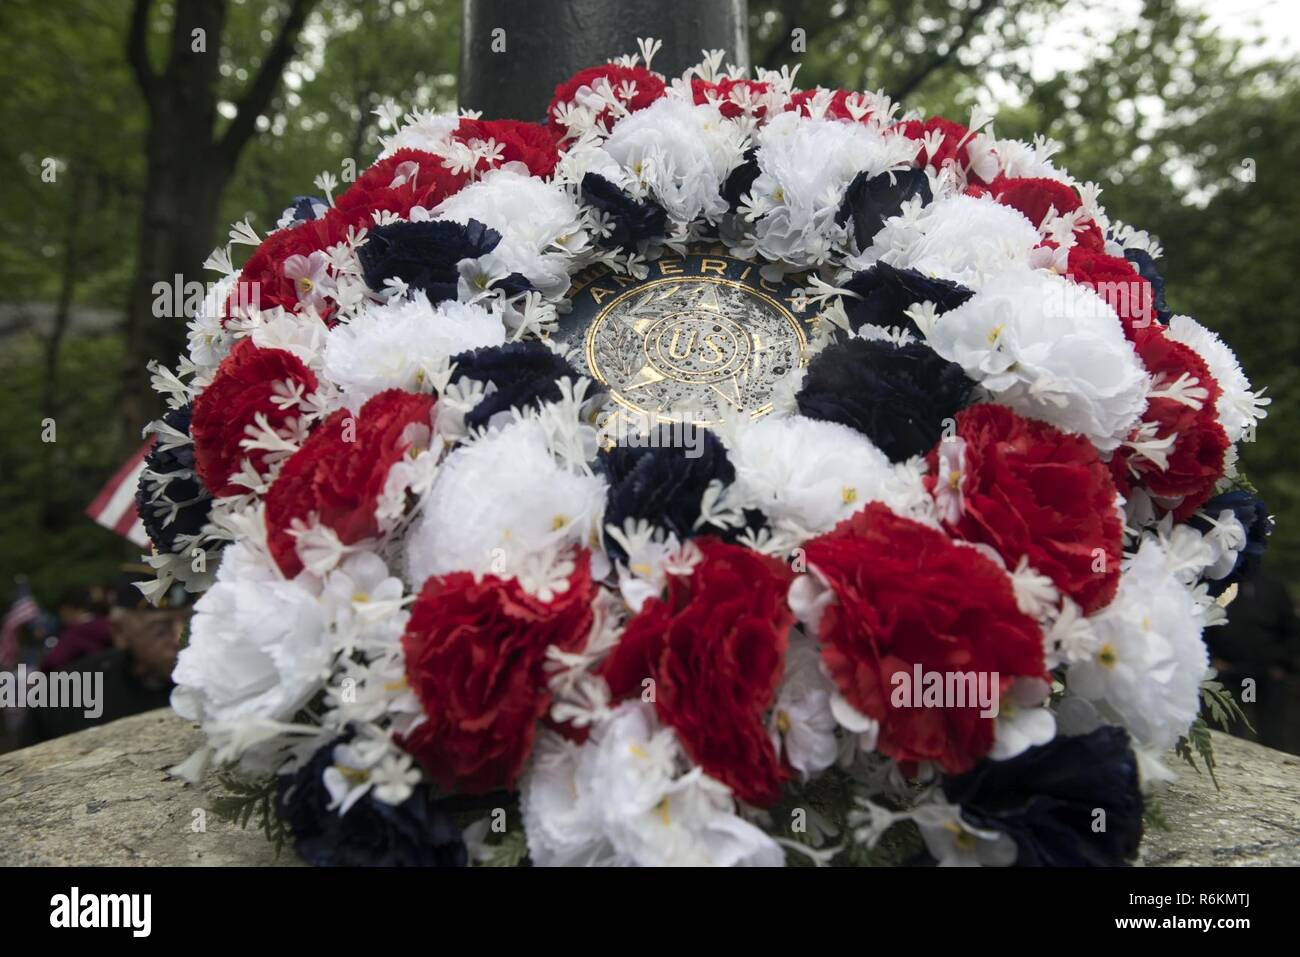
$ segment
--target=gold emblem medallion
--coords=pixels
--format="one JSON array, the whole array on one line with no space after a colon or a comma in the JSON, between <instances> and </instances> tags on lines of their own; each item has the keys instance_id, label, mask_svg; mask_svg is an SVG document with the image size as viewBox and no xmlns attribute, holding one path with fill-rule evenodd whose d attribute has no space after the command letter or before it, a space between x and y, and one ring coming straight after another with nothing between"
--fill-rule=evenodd
<instances>
[{"instance_id":1,"label":"gold emblem medallion","mask_svg":"<svg viewBox=\"0 0 1300 957\"><path fill-rule=\"evenodd\" d=\"M797 297L798 284L789 281L773 283L761 277L759 264L708 251L650 262L648 275L642 280L598 266L577 276L570 293L573 310L563 318L556 338L580 352L586 373L607 388L613 400L627 412L651 422L689 422L704 425L717 421L726 409L758 416L771 410L774 383L805 359L810 319Z\"/></svg>"}]
</instances>

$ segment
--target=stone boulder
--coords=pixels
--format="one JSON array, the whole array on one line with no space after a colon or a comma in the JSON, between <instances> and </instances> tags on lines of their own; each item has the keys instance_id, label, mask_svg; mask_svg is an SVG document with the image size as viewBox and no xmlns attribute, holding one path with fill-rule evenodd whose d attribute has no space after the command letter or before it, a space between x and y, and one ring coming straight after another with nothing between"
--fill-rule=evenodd
<instances>
[{"instance_id":1,"label":"stone boulder","mask_svg":"<svg viewBox=\"0 0 1300 957\"><path fill-rule=\"evenodd\" d=\"M301 863L288 847L277 860L273 848L260 831L224 822L210 810L211 798L222 791L214 775L197 788L168 777L166 771L196 751L203 739L198 729L165 708L131 717L0 756L0 865L150 866L165 865L288 865Z\"/></svg>"},{"instance_id":2,"label":"stone boulder","mask_svg":"<svg viewBox=\"0 0 1300 957\"><path fill-rule=\"evenodd\" d=\"M168 777L166 771L197 749L202 738L196 729L164 708L0 756L0 865L288 865L301 863L287 848L279 859L261 833L224 822L210 810L212 799L222 788L212 776L197 788ZM1216 733L1214 743L1221 791L1216 791L1209 777L1171 758L1178 777L1157 799L1171 830L1149 828L1140 855L1144 865L1300 865L1300 758Z\"/></svg>"}]
</instances>

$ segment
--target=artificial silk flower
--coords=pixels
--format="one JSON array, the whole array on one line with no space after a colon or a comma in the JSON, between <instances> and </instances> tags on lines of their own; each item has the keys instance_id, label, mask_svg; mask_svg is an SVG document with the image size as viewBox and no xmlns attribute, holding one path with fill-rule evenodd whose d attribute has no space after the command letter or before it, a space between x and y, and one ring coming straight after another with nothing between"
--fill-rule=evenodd
<instances>
[{"instance_id":1,"label":"artificial silk flower","mask_svg":"<svg viewBox=\"0 0 1300 957\"><path fill-rule=\"evenodd\" d=\"M167 412L150 427L136 507L152 542L150 600L179 583L203 593L175 669L174 710L201 726L206 742L184 770L215 760L269 790L273 812L303 859L320 865L765 866L899 856L888 830L910 821L939 865L1118 865L1134 860L1144 819L1141 788L1171 775L1164 757L1197 720L1208 655L1202 630L1234 613L1223 594L1258 569L1273 522L1238 470L1268 403L1215 332L1169 310L1157 239L1108 217L1097 186L1070 176L1053 141L998 139L978 109L967 122L902 110L882 92L796 88L793 71L728 67L719 51L671 78L651 67L658 44L643 40L638 53L585 69L557 87L542 124L381 106L382 156L341 189L331 173L289 203L269 235L236 223L230 242L255 246L239 270L229 245L207 260L220 277L188 322L188 344L175 369L150 365ZM524 826L456 825L463 802L487 800ZM706 423L683 411L702 390L726 401Z\"/></svg>"}]
</instances>

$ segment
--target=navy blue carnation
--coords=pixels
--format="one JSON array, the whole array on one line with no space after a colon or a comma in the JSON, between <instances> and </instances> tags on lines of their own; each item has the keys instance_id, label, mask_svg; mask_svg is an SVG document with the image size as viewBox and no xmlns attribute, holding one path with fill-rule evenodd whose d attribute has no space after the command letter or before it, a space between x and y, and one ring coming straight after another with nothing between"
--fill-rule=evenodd
<instances>
[{"instance_id":1,"label":"navy blue carnation","mask_svg":"<svg viewBox=\"0 0 1300 957\"><path fill-rule=\"evenodd\" d=\"M176 540L178 536L197 534L207 522L213 497L199 479L195 466L193 444L188 443L172 448L162 448L163 441L157 438L145 459L145 470L140 479L135 496L137 512L150 539L161 554L172 554L179 550ZM163 423L188 437L190 428L191 406L171 410L163 416Z\"/></svg>"},{"instance_id":2,"label":"navy blue carnation","mask_svg":"<svg viewBox=\"0 0 1300 957\"><path fill-rule=\"evenodd\" d=\"M1004 761L986 760L964 775L944 779L943 788L948 800L961 806L963 818L972 826L1003 832L1018 845L1017 866L1120 866L1135 859L1143 830L1143 806L1136 759L1123 728L1102 726L1085 735L1058 738Z\"/></svg>"},{"instance_id":3,"label":"navy blue carnation","mask_svg":"<svg viewBox=\"0 0 1300 957\"><path fill-rule=\"evenodd\" d=\"M451 221L400 222L374 227L357 252L367 284L374 290L382 290L386 280L401 279L411 289L424 291L432 304L456 298L459 278L458 263L465 259L477 259L493 251L500 242L501 234L472 219L465 225Z\"/></svg>"},{"instance_id":4,"label":"navy blue carnation","mask_svg":"<svg viewBox=\"0 0 1300 957\"><path fill-rule=\"evenodd\" d=\"M302 859L313 866L399 866L466 867L468 853L455 821L437 807L425 783L418 784L407 801L393 807L367 793L342 815L330 808L331 796L323 781L324 771L333 764L334 747L347 741L346 735L322 747L296 773L280 776L275 801L276 812L293 836L294 848Z\"/></svg>"},{"instance_id":5,"label":"navy blue carnation","mask_svg":"<svg viewBox=\"0 0 1300 957\"><path fill-rule=\"evenodd\" d=\"M898 346L888 341L853 338L829 345L812 359L796 398L800 412L807 417L844 424L864 434L894 462L929 452L941 435L945 419L950 419L968 403L974 384L958 365L944 359L921 342Z\"/></svg>"},{"instance_id":6,"label":"navy blue carnation","mask_svg":"<svg viewBox=\"0 0 1300 957\"><path fill-rule=\"evenodd\" d=\"M632 198L612 182L590 171L584 176L581 186L583 200L589 205L602 212L613 225L613 232L600 240L602 245L630 249L639 241L663 237L667 230L667 213L662 207L651 201L638 201Z\"/></svg>"},{"instance_id":7,"label":"navy blue carnation","mask_svg":"<svg viewBox=\"0 0 1300 957\"><path fill-rule=\"evenodd\" d=\"M1265 504L1258 496L1243 489L1235 489L1216 496L1204 504L1199 511L1217 520L1223 510L1231 510L1246 532L1247 540L1231 571L1222 579L1206 581L1210 594L1217 597L1233 584L1251 579L1257 574L1267 547L1267 540L1274 528L1274 523ZM1204 534L1210 530L1210 523L1198 514L1189 519L1189 523Z\"/></svg>"},{"instance_id":8,"label":"navy blue carnation","mask_svg":"<svg viewBox=\"0 0 1300 957\"><path fill-rule=\"evenodd\" d=\"M875 235L884 227L886 219L900 214L904 203L919 197L923 204L929 204L933 198L928 176L922 168L893 172L886 172L873 176L861 171L849 185L835 217L836 224L842 226L851 221L853 236L858 250L864 250L870 246Z\"/></svg>"},{"instance_id":9,"label":"navy blue carnation","mask_svg":"<svg viewBox=\"0 0 1300 957\"><path fill-rule=\"evenodd\" d=\"M756 148L750 148L744 155L743 162L730 172L721 189L721 195L728 203L729 211L735 213L741 205L744 196L752 191L753 184L760 174Z\"/></svg>"},{"instance_id":10,"label":"navy blue carnation","mask_svg":"<svg viewBox=\"0 0 1300 957\"><path fill-rule=\"evenodd\" d=\"M717 480L725 486L734 482L735 472L723 445L713 433L700 427L662 425L654 436L646 438L646 446L619 445L603 451L596 465L609 482L604 525L622 529L627 518L645 520L684 541L694 535L711 534L727 538L733 530L706 525L696 528L702 498L710 483ZM606 549L615 560L624 561L628 558L622 547L605 532ZM690 428L689 442L677 440L683 428Z\"/></svg>"},{"instance_id":11,"label":"navy blue carnation","mask_svg":"<svg viewBox=\"0 0 1300 957\"><path fill-rule=\"evenodd\" d=\"M858 272L843 286L861 298L846 297L842 300L852 328L855 332L865 323L884 327L899 326L920 334L906 312L911 306L924 301L933 302L939 315L960 306L973 295L972 290L951 281L927 276L912 268L901 269L879 261L869 269Z\"/></svg>"},{"instance_id":12,"label":"navy blue carnation","mask_svg":"<svg viewBox=\"0 0 1300 957\"><path fill-rule=\"evenodd\" d=\"M452 360L455 368L450 381L454 383L467 379L495 385L495 391L485 397L466 416L466 425L472 428L486 427L494 414L515 408L524 409L561 399L559 380L567 378L575 382L582 376L571 364L540 342L526 341L472 350L456 355Z\"/></svg>"},{"instance_id":13,"label":"navy blue carnation","mask_svg":"<svg viewBox=\"0 0 1300 957\"><path fill-rule=\"evenodd\" d=\"M1155 264L1154 258L1143 249L1125 249L1124 254L1125 258L1137 267L1139 275L1150 283L1153 293L1153 305L1157 320L1162 324L1168 324L1173 314L1166 302L1164 279Z\"/></svg>"},{"instance_id":14,"label":"navy blue carnation","mask_svg":"<svg viewBox=\"0 0 1300 957\"><path fill-rule=\"evenodd\" d=\"M314 220L320 218L318 210L328 210L329 204L323 199L304 195L294 197L290 205L286 208L285 213L292 213L292 219L294 223Z\"/></svg>"},{"instance_id":15,"label":"navy blue carnation","mask_svg":"<svg viewBox=\"0 0 1300 957\"><path fill-rule=\"evenodd\" d=\"M495 281L491 285L491 289L503 292L507 298L513 298L526 292L535 291L536 287L522 273L514 272L503 278Z\"/></svg>"}]
</instances>

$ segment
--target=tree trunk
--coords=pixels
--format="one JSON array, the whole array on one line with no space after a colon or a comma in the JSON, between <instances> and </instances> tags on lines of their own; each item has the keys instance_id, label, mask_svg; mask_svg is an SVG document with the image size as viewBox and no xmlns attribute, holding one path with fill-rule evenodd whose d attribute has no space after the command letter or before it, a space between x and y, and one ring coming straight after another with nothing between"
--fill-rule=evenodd
<instances>
[{"instance_id":1,"label":"tree trunk","mask_svg":"<svg viewBox=\"0 0 1300 957\"><path fill-rule=\"evenodd\" d=\"M126 350L118 443L133 450L139 443L139 429L158 412L157 402L148 389L147 361L154 357L170 364L186 349L186 317L173 307L177 296L166 297L170 308L155 310L156 283L180 284L179 302L187 300L185 284L207 282L202 266L216 241L222 196L242 150L255 131L257 117L268 108L295 49L301 30L317 0L293 0L256 74L236 104L236 114L219 137L217 133L217 85L228 0L186 0L175 5L165 69L155 72L148 47L152 0L134 0L126 53L150 113L145 147L147 172L134 276L129 295L125 328Z\"/></svg>"},{"instance_id":2,"label":"tree trunk","mask_svg":"<svg viewBox=\"0 0 1300 957\"><path fill-rule=\"evenodd\" d=\"M747 0L488 0L463 0L459 94L461 107L482 111L485 117L541 121L556 86L584 67L601 64L618 55L637 53L637 38L652 37L665 42L653 62L654 70L672 78L699 61L705 49L725 49L727 61L744 67L748 62Z\"/></svg>"},{"instance_id":3,"label":"tree trunk","mask_svg":"<svg viewBox=\"0 0 1300 957\"><path fill-rule=\"evenodd\" d=\"M70 169L71 194L66 227L59 291L52 328L45 344L44 367L41 398L41 417L57 421L61 406L59 391L59 368L62 345L70 323L77 278L79 274L80 237L84 210L87 206L87 177L75 166ZM41 528L48 531L58 526L61 515L55 504L54 492L59 486L57 479L57 442L50 442L43 445L42 484L39 490Z\"/></svg>"},{"instance_id":4,"label":"tree trunk","mask_svg":"<svg viewBox=\"0 0 1300 957\"><path fill-rule=\"evenodd\" d=\"M167 131L150 136L146 154L149 186L144 195L136 265L128 306L123 414L127 426L126 445L139 444L138 430L158 411L152 407L146 365L149 359L158 359L170 365L185 350L187 316L172 309L173 296L166 296L167 309L155 310L155 283L181 284L180 299L185 302L185 283L207 281L200 268L215 244L222 195L231 172L220 158L213 156L209 140L197 140L207 148L194 149L193 130L178 134L176 125L158 125Z\"/></svg>"},{"instance_id":5,"label":"tree trunk","mask_svg":"<svg viewBox=\"0 0 1300 957\"><path fill-rule=\"evenodd\" d=\"M145 144L146 174L134 275L127 304L120 445L125 449L139 445L139 430L157 411L148 389L147 361L152 357L172 362L186 340L184 315L154 315L154 284L204 280L200 267L211 248L221 194L229 175L229 165L214 143L220 51L226 16L226 0L191 0L177 5L171 27L166 65L160 73L153 70L148 51L150 0L136 0L127 52L148 107L149 123Z\"/></svg>"}]
</instances>

